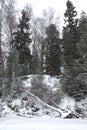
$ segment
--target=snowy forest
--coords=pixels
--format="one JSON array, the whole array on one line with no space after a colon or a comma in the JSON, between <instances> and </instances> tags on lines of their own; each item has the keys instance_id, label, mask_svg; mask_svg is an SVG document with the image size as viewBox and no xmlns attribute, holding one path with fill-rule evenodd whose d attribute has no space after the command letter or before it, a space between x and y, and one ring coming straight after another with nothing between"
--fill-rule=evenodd
<instances>
[{"instance_id":1,"label":"snowy forest","mask_svg":"<svg viewBox=\"0 0 87 130\"><path fill-rule=\"evenodd\" d=\"M16 9L15 5L15 0L0 0L0 117L5 117L11 114L14 114L18 116L27 117L40 116L47 115L53 117L64 118L79 118L83 119L83 118L87 119L87 16L85 11L81 11L80 17L78 17L78 13L72 1L68 0L66 2L66 9L64 13L64 24L62 28L62 34L61 31L59 21L59 16L56 16L55 10L51 7L46 10L44 9L41 17L35 17L33 13L33 9L31 5L26 5L19 13Z\"/></svg>"}]
</instances>

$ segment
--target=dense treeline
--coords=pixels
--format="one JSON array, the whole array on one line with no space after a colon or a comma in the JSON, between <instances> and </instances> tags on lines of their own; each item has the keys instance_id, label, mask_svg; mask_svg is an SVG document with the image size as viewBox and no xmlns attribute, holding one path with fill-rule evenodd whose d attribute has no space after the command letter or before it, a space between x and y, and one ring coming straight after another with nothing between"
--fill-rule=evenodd
<instances>
[{"instance_id":1,"label":"dense treeline","mask_svg":"<svg viewBox=\"0 0 87 130\"><path fill-rule=\"evenodd\" d=\"M62 33L62 38L60 38L60 31L58 27L58 23L59 21L57 17L55 19L55 13L53 9L51 8L48 10L44 10L43 12L43 16L38 18L33 17L33 11L31 5L27 6L21 11L21 15L18 16L18 12L15 9L15 2L14 0L10 0L6 1L7 0L1 0L0 3L1 3L0 16L0 88L0 95L3 95L4 91L5 91L11 88L13 79L14 79L21 76L32 74L45 74L49 75L54 76L62 75L61 84L62 84L61 89L68 94L78 100L82 99L87 96L87 86L86 82L87 70L87 22L87 16L85 12L82 12L80 18L77 18L77 13L76 9L71 1L69 0L66 3L66 9L64 15L64 21L65 21ZM63 72L61 72L61 68L63 68Z\"/></svg>"},{"instance_id":2,"label":"dense treeline","mask_svg":"<svg viewBox=\"0 0 87 130\"><path fill-rule=\"evenodd\" d=\"M71 1L67 1L66 5L67 7L67 8L64 15L65 17L65 27L63 29L63 36L62 43L63 41L64 63L63 61L64 68L64 72L62 80L62 87L64 91L65 92L76 99L77 100L83 99L83 98L87 96L87 92L86 75L87 71L86 70L86 48L87 44L86 39L86 35L87 21L87 17L85 12L82 12L80 17L78 20L77 16L77 12L76 9Z\"/></svg>"}]
</instances>

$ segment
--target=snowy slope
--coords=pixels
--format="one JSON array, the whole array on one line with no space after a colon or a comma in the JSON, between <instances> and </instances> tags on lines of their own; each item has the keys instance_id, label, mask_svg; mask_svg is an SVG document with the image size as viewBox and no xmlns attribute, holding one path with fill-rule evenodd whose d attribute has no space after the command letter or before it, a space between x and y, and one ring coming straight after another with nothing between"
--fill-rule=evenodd
<instances>
[{"instance_id":1,"label":"snowy slope","mask_svg":"<svg viewBox=\"0 0 87 130\"><path fill-rule=\"evenodd\" d=\"M75 100L65 95L62 95L60 104L57 104L57 107L50 105L45 102L37 96L33 94L30 90L30 89L32 86L32 84L31 83L33 78L38 78L38 75L28 75L30 76L22 77L21 79L23 83L23 87L22 85L20 91L18 91L19 87L19 85L17 91L19 92L14 93L15 97L8 98L6 102L0 101L0 116L3 117L11 117L12 115L17 116L17 115L20 116L29 118L34 117L40 117L45 116L53 118L55 117L56 118L87 118L87 99L85 99L79 102L75 102ZM47 87L51 88L51 90L55 92L57 88L58 92L60 89L60 78L56 77L51 77L48 75L43 75L43 82Z\"/></svg>"},{"instance_id":2,"label":"snowy slope","mask_svg":"<svg viewBox=\"0 0 87 130\"><path fill-rule=\"evenodd\" d=\"M15 117L13 118L9 118L5 119L7 118L3 119L5 118L0 119L0 130L87 130L87 121L85 120L72 120L66 119L68 120L61 119L55 118L57 119L53 118L42 117L40 118L25 118L19 117Z\"/></svg>"}]
</instances>

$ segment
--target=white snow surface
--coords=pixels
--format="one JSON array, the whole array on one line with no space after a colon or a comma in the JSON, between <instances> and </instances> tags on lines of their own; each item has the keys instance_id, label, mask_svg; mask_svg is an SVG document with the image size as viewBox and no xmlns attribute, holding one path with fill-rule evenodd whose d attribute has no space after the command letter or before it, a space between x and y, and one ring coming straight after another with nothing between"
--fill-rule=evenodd
<instances>
[{"instance_id":1,"label":"white snow surface","mask_svg":"<svg viewBox=\"0 0 87 130\"><path fill-rule=\"evenodd\" d=\"M75 119L71 120L67 119L51 118L44 116L46 117L32 118L17 117L19 116L15 117L3 118L0 119L0 130L87 130L87 120L77 120Z\"/></svg>"},{"instance_id":2,"label":"white snow surface","mask_svg":"<svg viewBox=\"0 0 87 130\"><path fill-rule=\"evenodd\" d=\"M12 99L9 103L3 102L3 104L0 100L1 108L2 106L1 111L1 117L5 116L6 117L7 117L12 114L17 115L19 115L23 117L29 117L27 118L31 117L29 118L36 116L46 116L46 115L52 118L55 117L59 118L59 112L60 112L61 114L61 118L65 118L68 114L72 113L79 116L79 117L86 118L87 118L87 99L85 99L79 102L75 102L75 100L65 95L62 95L61 101L59 105L57 106L60 107L56 110L55 111L53 107L52 109L48 107L47 107L36 98L32 96L28 96L30 95L29 92L30 88L32 85L31 83L33 78L38 78L38 75L29 75L22 77L23 85L23 90L24 88L25 92L19 94L21 95L15 99ZM42 75L43 81L44 85L45 84L54 91L54 90L59 89L60 91L60 81L61 77L52 77L48 75ZM77 114L75 110L76 109L81 111L81 114ZM33 111L37 108L40 109L36 112ZM33 107L31 107L32 105L33 103ZM59 111L58 113L57 111L58 111ZM25 99L27 100L24 100Z\"/></svg>"},{"instance_id":3,"label":"white snow surface","mask_svg":"<svg viewBox=\"0 0 87 130\"><path fill-rule=\"evenodd\" d=\"M71 98L65 95L63 97L59 106L60 107L59 110L60 111L62 116L60 119L58 115L57 115L58 113L49 108L44 106L37 100L32 95L32 100L30 95L30 97L28 97L27 92L26 94L24 91L24 93L20 95L22 96L16 99L11 101L9 104L12 108L16 108L13 110L11 110L11 109L6 102L3 102L3 104L0 100L1 105L3 109L0 110L2 110L2 114L0 120L0 130L87 130L87 120L84 120L87 118L80 119L82 118L76 119L62 119L62 118L67 116L70 113L74 113L75 109L75 107L82 108L80 109L84 111L83 112L84 118L87 113L87 99L82 100L82 101L77 103ZM54 90L59 87L60 89L60 79L55 78L57 77L52 77L52 78L49 76L44 76L43 75L44 79L43 83L49 86ZM26 77L24 81L23 79L24 87L25 89L29 89L30 86L31 88L31 84L32 76L28 76L28 78ZM33 112L33 109L35 109L31 107L30 103L32 103L32 102L36 103L34 107L39 108L40 109L36 112ZM29 99L25 100L22 99L26 97ZM48 112L49 112L49 114L45 114ZM28 104L29 102L29 106ZM60 109L61 108L63 109Z\"/></svg>"},{"instance_id":4,"label":"white snow surface","mask_svg":"<svg viewBox=\"0 0 87 130\"><path fill-rule=\"evenodd\" d=\"M74 111L76 103L75 104L75 100L70 97L69 97L65 95L64 96L61 101L60 106L62 108L67 111L69 111L70 109L71 112Z\"/></svg>"}]
</instances>

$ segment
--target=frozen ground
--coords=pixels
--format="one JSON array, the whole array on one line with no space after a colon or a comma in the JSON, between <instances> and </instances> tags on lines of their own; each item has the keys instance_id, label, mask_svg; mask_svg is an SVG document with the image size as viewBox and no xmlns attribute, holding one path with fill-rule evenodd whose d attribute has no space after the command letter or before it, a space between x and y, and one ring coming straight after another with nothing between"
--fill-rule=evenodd
<instances>
[{"instance_id":1,"label":"frozen ground","mask_svg":"<svg viewBox=\"0 0 87 130\"><path fill-rule=\"evenodd\" d=\"M0 121L0 130L87 130L87 121L85 120L79 120L75 119L71 120L67 119L51 118L47 117L31 118L15 117L10 117L8 118L1 118Z\"/></svg>"},{"instance_id":2,"label":"frozen ground","mask_svg":"<svg viewBox=\"0 0 87 130\"><path fill-rule=\"evenodd\" d=\"M14 99L9 102L1 102L0 100L1 107L0 105L2 112L1 110L0 125L0 130L87 130L87 120L82 120L81 118L86 119L87 117L87 99L82 100L82 101L77 103L72 99L71 98L64 95L64 96L62 99L58 109L58 112L54 111L54 109L48 107L40 101L35 97L26 92L26 88L28 92L31 86L31 77L29 78L24 78L27 80L24 80L24 89L25 91L21 92L20 96L19 96L15 99ZM44 83L45 83L52 88L57 85L57 87L60 87L60 84L59 79L55 78L52 78L52 81L51 78L48 76L46 76L46 79L44 76ZM67 116L70 113L77 115L79 117L81 117L78 119L62 119L62 118ZM81 112L81 114L76 113L75 109L80 110ZM36 109L34 108L39 108L37 112L33 111ZM61 114L61 118L59 118L59 111ZM34 103L33 106L34 107L31 107L32 103ZM50 114L47 114L48 113Z\"/></svg>"}]
</instances>

